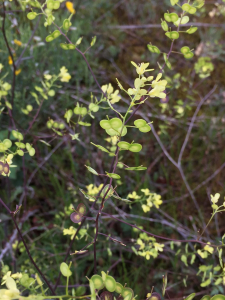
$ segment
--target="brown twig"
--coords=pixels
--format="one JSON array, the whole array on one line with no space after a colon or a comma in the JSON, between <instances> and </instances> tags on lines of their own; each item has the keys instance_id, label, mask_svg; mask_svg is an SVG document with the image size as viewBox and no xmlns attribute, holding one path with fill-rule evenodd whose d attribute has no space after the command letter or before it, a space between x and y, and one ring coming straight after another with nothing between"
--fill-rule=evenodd
<instances>
[{"instance_id":1,"label":"brown twig","mask_svg":"<svg viewBox=\"0 0 225 300\"><path fill-rule=\"evenodd\" d=\"M10 215L12 219L20 237L23 243L30 260L31 261L35 268L44 280L47 285L51 291L53 296L55 293L53 289L48 281L37 265L34 261L26 243L21 232L17 223L14 217L14 212L11 211L1 198L0 197L0 202L6 209Z\"/></svg>"}]
</instances>

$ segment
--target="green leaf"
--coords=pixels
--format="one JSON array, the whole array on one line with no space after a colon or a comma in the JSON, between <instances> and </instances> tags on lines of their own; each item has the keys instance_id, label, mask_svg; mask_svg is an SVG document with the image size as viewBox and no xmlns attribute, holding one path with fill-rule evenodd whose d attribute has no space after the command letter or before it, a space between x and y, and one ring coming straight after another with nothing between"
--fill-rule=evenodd
<instances>
[{"instance_id":1,"label":"green leaf","mask_svg":"<svg viewBox=\"0 0 225 300\"><path fill-rule=\"evenodd\" d=\"M181 261L188 267L187 260L187 256L183 254L181 257Z\"/></svg>"},{"instance_id":2,"label":"green leaf","mask_svg":"<svg viewBox=\"0 0 225 300\"><path fill-rule=\"evenodd\" d=\"M94 283L95 289L99 290L104 288L104 284L103 280L101 276L96 274L97 275L93 275L91 278L92 282Z\"/></svg>"},{"instance_id":3,"label":"green leaf","mask_svg":"<svg viewBox=\"0 0 225 300\"><path fill-rule=\"evenodd\" d=\"M32 147L29 151L29 155L32 156L36 155L35 154L35 149L33 148Z\"/></svg>"},{"instance_id":4,"label":"green leaf","mask_svg":"<svg viewBox=\"0 0 225 300\"><path fill-rule=\"evenodd\" d=\"M23 150L17 150L17 154L20 156L24 156L24 154Z\"/></svg>"},{"instance_id":5,"label":"green leaf","mask_svg":"<svg viewBox=\"0 0 225 300\"><path fill-rule=\"evenodd\" d=\"M12 144L11 140L7 139L4 139L3 142L4 146L8 149L9 148L11 148Z\"/></svg>"},{"instance_id":6,"label":"green leaf","mask_svg":"<svg viewBox=\"0 0 225 300\"><path fill-rule=\"evenodd\" d=\"M194 55L194 53L190 51L184 55L184 58L189 59L191 59Z\"/></svg>"},{"instance_id":7,"label":"green leaf","mask_svg":"<svg viewBox=\"0 0 225 300\"><path fill-rule=\"evenodd\" d=\"M196 293L193 293L191 294L184 299L185 300L191 300L195 297Z\"/></svg>"},{"instance_id":8,"label":"green leaf","mask_svg":"<svg viewBox=\"0 0 225 300\"><path fill-rule=\"evenodd\" d=\"M52 129L57 135L62 136L64 135L62 133L58 131L53 128Z\"/></svg>"},{"instance_id":9,"label":"green leaf","mask_svg":"<svg viewBox=\"0 0 225 300\"><path fill-rule=\"evenodd\" d=\"M25 148L25 144L21 142L15 142L16 146L19 148Z\"/></svg>"},{"instance_id":10,"label":"green leaf","mask_svg":"<svg viewBox=\"0 0 225 300\"><path fill-rule=\"evenodd\" d=\"M188 34L192 34L198 30L198 28L196 27L192 27L190 28L186 31Z\"/></svg>"},{"instance_id":11,"label":"green leaf","mask_svg":"<svg viewBox=\"0 0 225 300\"><path fill-rule=\"evenodd\" d=\"M142 148L142 145L137 143L132 143L134 144L130 144L129 149L129 151L134 152L140 152Z\"/></svg>"},{"instance_id":12,"label":"green leaf","mask_svg":"<svg viewBox=\"0 0 225 300\"><path fill-rule=\"evenodd\" d=\"M179 33L176 31L172 31L170 32L166 32L165 35L171 39L173 40L174 39L178 39L179 37Z\"/></svg>"},{"instance_id":13,"label":"green leaf","mask_svg":"<svg viewBox=\"0 0 225 300\"><path fill-rule=\"evenodd\" d=\"M118 174L112 173L110 173L106 172L107 176L114 179L120 179L121 178Z\"/></svg>"},{"instance_id":14,"label":"green leaf","mask_svg":"<svg viewBox=\"0 0 225 300\"><path fill-rule=\"evenodd\" d=\"M45 141L43 140L39 140L37 141L41 142L47 146L51 147L51 145ZM27 149L28 151L30 150L28 149ZM26 146L26 148L27 148L27 147Z\"/></svg>"},{"instance_id":15,"label":"green leaf","mask_svg":"<svg viewBox=\"0 0 225 300\"><path fill-rule=\"evenodd\" d=\"M65 50L72 50L76 49L76 45L72 44L68 44L60 43L60 47Z\"/></svg>"},{"instance_id":16,"label":"green leaf","mask_svg":"<svg viewBox=\"0 0 225 300\"><path fill-rule=\"evenodd\" d=\"M164 60L166 64L169 69L172 69L171 63L169 61L167 57L167 54L165 53L163 53Z\"/></svg>"},{"instance_id":17,"label":"green leaf","mask_svg":"<svg viewBox=\"0 0 225 300\"><path fill-rule=\"evenodd\" d=\"M110 129L111 127L109 120L101 120L99 124L100 124L100 126L104 129Z\"/></svg>"},{"instance_id":18,"label":"green leaf","mask_svg":"<svg viewBox=\"0 0 225 300\"><path fill-rule=\"evenodd\" d=\"M151 131L151 127L147 124L146 125L140 128L139 129L140 132L146 133L150 131Z\"/></svg>"},{"instance_id":19,"label":"green leaf","mask_svg":"<svg viewBox=\"0 0 225 300\"><path fill-rule=\"evenodd\" d=\"M219 257L219 260L221 268L223 268L223 264L222 255L222 251L224 250L220 249L217 248Z\"/></svg>"},{"instance_id":20,"label":"green leaf","mask_svg":"<svg viewBox=\"0 0 225 300\"><path fill-rule=\"evenodd\" d=\"M109 122L112 129L117 129L121 128L123 124L121 120L122 119L116 118L114 118L109 121Z\"/></svg>"},{"instance_id":21,"label":"green leaf","mask_svg":"<svg viewBox=\"0 0 225 300\"><path fill-rule=\"evenodd\" d=\"M49 0L47 2L47 8L51 10L55 9L56 11L60 6L60 2L59 1Z\"/></svg>"},{"instance_id":22,"label":"green leaf","mask_svg":"<svg viewBox=\"0 0 225 300\"><path fill-rule=\"evenodd\" d=\"M79 45L82 41L83 37L80 37L75 44L75 45Z\"/></svg>"},{"instance_id":23,"label":"green leaf","mask_svg":"<svg viewBox=\"0 0 225 300\"><path fill-rule=\"evenodd\" d=\"M100 145L97 145L91 142L91 144L92 144L99 149L104 152L109 153L110 153L108 150ZM111 154L112 154L112 153L111 152ZM115 155L115 154L114 153L114 155Z\"/></svg>"},{"instance_id":24,"label":"green leaf","mask_svg":"<svg viewBox=\"0 0 225 300\"><path fill-rule=\"evenodd\" d=\"M91 300L96 300L96 297L95 288L94 284L92 280L89 280L89 284L91 292Z\"/></svg>"},{"instance_id":25,"label":"green leaf","mask_svg":"<svg viewBox=\"0 0 225 300\"><path fill-rule=\"evenodd\" d=\"M120 136L125 136L127 133L127 128L125 127L123 127L123 131L121 126L121 128L115 129L111 128L106 130L106 133L111 136L118 136L122 135ZM122 130L122 134L121 132Z\"/></svg>"},{"instance_id":26,"label":"green leaf","mask_svg":"<svg viewBox=\"0 0 225 300\"><path fill-rule=\"evenodd\" d=\"M63 22L63 29L66 31L68 31L71 25L71 23L69 19L65 19Z\"/></svg>"},{"instance_id":27,"label":"green leaf","mask_svg":"<svg viewBox=\"0 0 225 300\"><path fill-rule=\"evenodd\" d=\"M164 13L164 17L167 22L176 22L179 18L177 14L175 13Z\"/></svg>"},{"instance_id":28,"label":"green leaf","mask_svg":"<svg viewBox=\"0 0 225 300\"><path fill-rule=\"evenodd\" d=\"M104 197L107 191L107 197L111 197L114 193L114 191L113 187L108 184L103 188L103 189L101 193L101 197Z\"/></svg>"},{"instance_id":29,"label":"green leaf","mask_svg":"<svg viewBox=\"0 0 225 300\"><path fill-rule=\"evenodd\" d=\"M179 1L180 0L170 0L170 2L172 6L176 5Z\"/></svg>"},{"instance_id":30,"label":"green leaf","mask_svg":"<svg viewBox=\"0 0 225 300\"><path fill-rule=\"evenodd\" d=\"M68 265L64 262L62 264L61 262L60 269L60 270L63 276L68 277L69 277L73 274L72 273L70 270Z\"/></svg>"},{"instance_id":31,"label":"green leaf","mask_svg":"<svg viewBox=\"0 0 225 300\"><path fill-rule=\"evenodd\" d=\"M30 20L32 20L36 18L37 14L38 13L32 12L31 12L27 14L27 18Z\"/></svg>"},{"instance_id":32,"label":"green leaf","mask_svg":"<svg viewBox=\"0 0 225 300\"><path fill-rule=\"evenodd\" d=\"M94 111L92 112L97 112L99 110L99 106L97 104L91 103L89 105L89 110Z\"/></svg>"},{"instance_id":33,"label":"green leaf","mask_svg":"<svg viewBox=\"0 0 225 300\"><path fill-rule=\"evenodd\" d=\"M48 35L46 38L46 42L50 42L54 40L55 39L51 36L53 35Z\"/></svg>"},{"instance_id":34,"label":"green leaf","mask_svg":"<svg viewBox=\"0 0 225 300\"><path fill-rule=\"evenodd\" d=\"M55 30L51 35L54 39L60 36L61 34L59 30Z\"/></svg>"},{"instance_id":35,"label":"green leaf","mask_svg":"<svg viewBox=\"0 0 225 300\"><path fill-rule=\"evenodd\" d=\"M85 197L86 198L89 200L94 201L96 200L95 197L92 196L87 193L83 190L79 188L80 191Z\"/></svg>"},{"instance_id":36,"label":"green leaf","mask_svg":"<svg viewBox=\"0 0 225 300\"><path fill-rule=\"evenodd\" d=\"M164 31L168 31L168 29L169 29L167 24L165 20L164 22L162 19L161 26Z\"/></svg>"},{"instance_id":37,"label":"green leaf","mask_svg":"<svg viewBox=\"0 0 225 300\"><path fill-rule=\"evenodd\" d=\"M158 47L154 46L150 44L148 44L147 47L150 52L160 54L158 53L162 53L161 52Z\"/></svg>"},{"instance_id":38,"label":"green leaf","mask_svg":"<svg viewBox=\"0 0 225 300\"><path fill-rule=\"evenodd\" d=\"M94 169L90 167L85 165L85 166L89 171L95 175L99 176L97 175L99 175Z\"/></svg>"},{"instance_id":39,"label":"green leaf","mask_svg":"<svg viewBox=\"0 0 225 300\"><path fill-rule=\"evenodd\" d=\"M72 139L72 140L76 140L80 141L79 137L79 133L75 134L70 134L70 135Z\"/></svg>"},{"instance_id":40,"label":"green leaf","mask_svg":"<svg viewBox=\"0 0 225 300\"><path fill-rule=\"evenodd\" d=\"M215 295L210 299L213 300L225 300L225 295L219 294ZM220 291L221 291L221 290L220 289ZM223 292L223 291L222 290L222 292Z\"/></svg>"},{"instance_id":41,"label":"green leaf","mask_svg":"<svg viewBox=\"0 0 225 300\"><path fill-rule=\"evenodd\" d=\"M187 24L189 21L189 17L187 16L183 16L182 19L180 17L175 23L174 21L174 25L178 27L180 23L181 24Z\"/></svg>"},{"instance_id":42,"label":"green leaf","mask_svg":"<svg viewBox=\"0 0 225 300\"><path fill-rule=\"evenodd\" d=\"M135 167L131 167L125 168L125 170L138 171L146 170L147 168L148 167L144 167L141 165L142 166Z\"/></svg>"},{"instance_id":43,"label":"green leaf","mask_svg":"<svg viewBox=\"0 0 225 300\"><path fill-rule=\"evenodd\" d=\"M90 46L92 47L92 45L93 47L96 41L96 37L95 35L92 39Z\"/></svg>"},{"instance_id":44,"label":"green leaf","mask_svg":"<svg viewBox=\"0 0 225 300\"><path fill-rule=\"evenodd\" d=\"M222 278L218 278L214 283L216 285L218 285L222 283L223 279Z\"/></svg>"},{"instance_id":45,"label":"green leaf","mask_svg":"<svg viewBox=\"0 0 225 300\"><path fill-rule=\"evenodd\" d=\"M128 150L130 145L130 143L122 141L118 143L118 145L121 149L122 150Z\"/></svg>"},{"instance_id":46,"label":"green leaf","mask_svg":"<svg viewBox=\"0 0 225 300\"><path fill-rule=\"evenodd\" d=\"M83 122L84 121L79 121L78 124L82 126L88 126L86 127L91 126L91 123Z\"/></svg>"},{"instance_id":47,"label":"green leaf","mask_svg":"<svg viewBox=\"0 0 225 300\"><path fill-rule=\"evenodd\" d=\"M187 3L186 3L182 5L182 9L185 11L186 11L191 14L195 14L196 10L196 8L192 6Z\"/></svg>"},{"instance_id":48,"label":"green leaf","mask_svg":"<svg viewBox=\"0 0 225 300\"><path fill-rule=\"evenodd\" d=\"M167 287L167 273L164 277L163 275L163 285L162 292L163 296L165 296L165 292Z\"/></svg>"},{"instance_id":49,"label":"green leaf","mask_svg":"<svg viewBox=\"0 0 225 300\"><path fill-rule=\"evenodd\" d=\"M67 110L64 116L64 118L66 118L68 124L73 114L73 112L70 108L69 110Z\"/></svg>"},{"instance_id":50,"label":"green leaf","mask_svg":"<svg viewBox=\"0 0 225 300\"><path fill-rule=\"evenodd\" d=\"M12 110L12 106L10 102L6 100L5 103L6 106L11 110Z\"/></svg>"},{"instance_id":51,"label":"green leaf","mask_svg":"<svg viewBox=\"0 0 225 300\"><path fill-rule=\"evenodd\" d=\"M193 5L197 8L199 9L203 7L205 3L205 0L196 0ZM223 1L224 3L224 0Z\"/></svg>"},{"instance_id":52,"label":"green leaf","mask_svg":"<svg viewBox=\"0 0 225 300\"><path fill-rule=\"evenodd\" d=\"M212 297L208 295L204 295L200 300L210 300L211 298Z\"/></svg>"},{"instance_id":53,"label":"green leaf","mask_svg":"<svg viewBox=\"0 0 225 300\"><path fill-rule=\"evenodd\" d=\"M144 120L142 119L138 119L134 121L134 125L138 128L140 128L146 125L148 123Z\"/></svg>"},{"instance_id":54,"label":"green leaf","mask_svg":"<svg viewBox=\"0 0 225 300\"><path fill-rule=\"evenodd\" d=\"M190 48L187 46L183 46L180 50L183 55L184 53L184 55L188 53L189 51L190 53Z\"/></svg>"},{"instance_id":55,"label":"green leaf","mask_svg":"<svg viewBox=\"0 0 225 300\"><path fill-rule=\"evenodd\" d=\"M200 284L201 287L205 287L211 284L211 279L210 278Z\"/></svg>"},{"instance_id":56,"label":"green leaf","mask_svg":"<svg viewBox=\"0 0 225 300\"><path fill-rule=\"evenodd\" d=\"M116 282L114 278L112 276L106 275L106 278L104 282L105 286L106 289L110 292L114 292L116 287Z\"/></svg>"},{"instance_id":57,"label":"green leaf","mask_svg":"<svg viewBox=\"0 0 225 300\"><path fill-rule=\"evenodd\" d=\"M122 293L123 298L124 296L124 300L126 299L127 300L131 300L133 297L133 290L132 289L128 287L124 287Z\"/></svg>"},{"instance_id":58,"label":"green leaf","mask_svg":"<svg viewBox=\"0 0 225 300\"><path fill-rule=\"evenodd\" d=\"M113 197L124 202L131 203L133 202L127 199L125 199L115 195L112 195L112 197Z\"/></svg>"}]
</instances>

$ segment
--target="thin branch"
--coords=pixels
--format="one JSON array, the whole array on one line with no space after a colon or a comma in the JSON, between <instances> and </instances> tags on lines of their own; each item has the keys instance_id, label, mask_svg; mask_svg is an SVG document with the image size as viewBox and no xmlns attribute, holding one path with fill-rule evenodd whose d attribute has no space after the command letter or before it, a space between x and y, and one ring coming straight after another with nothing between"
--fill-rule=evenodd
<instances>
[{"instance_id":1,"label":"thin branch","mask_svg":"<svg viewBox=\"0 0 225 300\"><path fill-rule=\"evenodd\" d=\"M201 107L204 103L215 91L217 87L216 84L211 91L204 97L203 97L199 103L191 120L190 127L189 125L188 131L187 133L181 149L180 152L178 159L178 166L182 165L181 164L182 157L190 136L192 130L198 113Z\"/></svg>"},{"instance_id":2,"label":"thin branch","mask_svg":"<svg viewBox=\"0 0 225 300\"><path fill-rule=\"evenodd\" d=\"M39 16L33 31L32 34L23 50L20 55L16 62L15 63L16 67L18 68L20 65L22 61L22 58L28 46L32 40L37 29L38 28L41 17L41 15Z\"/></svg>"},{"instance_id":3,"label":"thin branch","mask_svg":"<svg viewBox=\"0 0 225 300\"><path fill-rule=\"evenodd\" d=\"M53 296L55 293L50 284L35 262L34 261L29 250L27 245L25 241L17 223L14 217L14 213L12 212L11 211L1 198L0 197L0 202L6 209L10 215L12 219L20 237L23 243L30 260L34 266L35 268L43 279L51 291Z\"/></svg>"},{"instance_id":4,"label":"thin branch","mask_svg":"<svg viewBox=\"0 0 225 300\"><path fill-rule=\"evenodd\" d=\"M171 241L185 243L196 243L204 245L208 245L207 243L202 242L198 240L193 239L189 240L181 240L169 238L157 235L154 234L144 230L140 228L136 225L134 223L134 225L127 222L116 217L116 216L108 214L109 213L102 212L102 214L107 216L120 222L137 229L140 231L144 232L150 236L157 237L155 238ZM211 244L209 245L213 247L216 248L222 247L222 245L217 245Z\"/></svg>"},{"instance_id":5,"label":"thin branch","mask_svg":"<svg viewBox=\"0 0 225 300\"><path fill-rule=\"evenodd\" d=\"M12 85L11 94L12 92L11 101L12 108L13 110L14 98L15 88L16 80L16 76L15 71L16 73L16 67L13 55L10 47L6 36L5 25L6 14L5 13L5 5L3 0L3 14L2 31L3 35L8 51L10 56L12 60L13 68L13 74Z\"/></svg>"}]
</instances>

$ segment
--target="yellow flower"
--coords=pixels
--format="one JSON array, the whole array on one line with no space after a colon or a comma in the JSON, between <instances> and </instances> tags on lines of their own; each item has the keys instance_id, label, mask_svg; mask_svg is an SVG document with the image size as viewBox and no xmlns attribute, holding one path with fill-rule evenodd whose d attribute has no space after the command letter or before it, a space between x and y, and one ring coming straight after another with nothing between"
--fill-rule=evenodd
<instances>
[{"instance_id":1,"label":"yellow flower","mask_svg":"<svg viewBox=\"0 0 225 300\"><path fill-rule=\"evenodd\" d=\"M4 285L6 282L7 278L11 276L11 271L9 271L3 276L1 285Z\"/></svg>"},{"instance_id":2,"label":"yellow flower","mask_svg":"<svg viewBox=\"0 0 225 300\"><path fill-rule=\"evenodd\" d=\"M214 195L211 195L211 199L212 203L215 203L213 204L217 203L220 197L220 195L221 194L217 193L213 196Z\"/></svg>"},{"instance_id":3,"label":"yellow flower","mask_svg":"<svg viewBox=\"0 0 225 300\"><path fill-rule=\"evenodd\" d=\"M203 259L208 257L208 253L205 251L198 250L197 252Z\"/></svg>"},{"instance_id":4,"label":"yellow flower","mask_svg":"<svg viewBox=\"0 0 225 300\"><path fill-rule=\"evenodd\" d=\"M16 76L20 74L21 73L21 69L19 69L15 71L15 74Z\"/></svg>"},{"instance_id":5,"label":"yellow flower","mask_svg":"<svg viewBox=\"0 0 225 300\"><path fill-rule=\"evenodd\" d=\"M155 250L158 251L163 252L163 250L164 244L154 243Z\"/></svg>"},{"instance_id":6,"label":"yellow flower","mask_svg":"<svg viewBox=\"0 0 225 300\"><path fill-rule=\"evenodd\" d=\"M73 7L73 3L69 1L66 2L66 7L70 13L76 14L75 13L75 9Z\"/></svg>"},{"instance_id":7,"label":"yellow flower","mask_svg":"<svg viewBox=\"0 0 225 300\"><path fill-rule=\"evenodd\" d=\"M45 74L44 76L46 80L50 80L52 77L53 76L49 74Z\"/></svg>"},{"instance_id":8,"label":"yellow flower","mask_svg":"<svg viewBox=\"0 0 225 300\"><path fill-rule=\"evenodd\" d=\"M143 211L146 213L146 212L150 211L150 207L144 204L142 206Z\"/></svg>"},{"instance_id":9,"label":"yellow flower","mask_svg":"<svg viewBox=\"0 0 225 300\"><path fill-rule=\"evenodd\" d=\"M13 163L12 162L13 154L9 154L6 159L6 160L9 165Z\"/></svg>"},{"instance_id":10,"label":"yellow flower","mask_svg":"<svg viewBox=\"0 0 225 300\"><path fill-rule=\"evenodd\" d=\"M107 96L112 104L116 103L116 102L120 101L121 97L117 94L119 94L119 90L115 90L115 92L113 87L110 82L109 84L103 85L101 88L103 92L107 94Z\"/></svg>"},{"instance_id":11,"label":"yellow flower","mask_svg":"<svg viewBox=\"0 0 225 300\"><path fill-rule=\"evenodd\" d=\"M70 78L71 80L71 75L69 74L67 69L63 66L60 70L59 78L60 77L61 77L61 81L64 82L69 82Z\"/></svg>"},{"instance_id":12,"label":"yellow flower","mask_svg":"<svg viewBox=\"0 0 225 300\"><path fill-rule=\"evenodd\" d=\"M22 42L18 40L14 39L14 43L19 46L23 45L22 44Z\"/></svg>"},{"instance_id":13,"label":"yellow flower","mask_svg":"<svg viewBox=\"0 0 225 300\"><path fill-rule=\"evenodd\" d=\"M212 254L214 252L214 248L209 246L210 244L210 242L206 243L209 244L205 246L204 249L205 250Z\"/></svg>"},{"instance_id":14,"label":"yellow flower","mask_svg":"<svg viewBox=\"0 0 225 300\"><path fill-rule=\"evenodd\" d=\"M132 61L130 62L135 66L137 74L142 75L146 72L148 71L152 71L155 69L147 69L147 68L149 65L149 63L142 63L138 65Z\"/></svg>"},{"instance_id":15,"label":"yellow flower","mask_svg":"<svg viewBox=\"0 0 225 300\"><path fill-rule=\"evenodd\" d=\"M147 205L150 207L154 206L153 205L151 196L145 201L147 201Z\"/></svg>"},{"instance_id":16,"label":"yellow flower","mask_svg":"<svg viewBox=\"0 0 225 300\"><path fill-rule=\"evenodd\" d=\"M140 196L137 195L136 191L133 191L132 194L128 194L128 196L126 197L133 199L140 199Z\"/></svg>"},{"instance_id":17,"label":"yellow flower","mask_svg":"<svg viewBox=\"0 0 225 300\"><path fill-rule=\"evenodd\" d=\"M69 229L64 228L66 229L63 230L63 235L71 235L71 240L74 238L74 234L75 235L77 230L72 226L71 225Z\"/></svg>"},{"instance_id":18,"label":"yellow flower","mask_svg":"<svg viewBox=\"0 0 225 300\"><path fill-rule=\"evenodd\" d=\"M139 250L140 250L144 249L145 245L145 243L143 243L143 242L140 238L139 240L138 238L137 243L140 247Z\"/></svg>"},{"instance_id":19,"label":"yellow flower","mask_svg":"<svg viewBox=\"0 0 225 300\"><path fill-rule=\"evenodd\" d=\"M146 196L150 195L150 190L146 188L147 189L141 189L141 190L145 195Z\"/></svg>"},{"instance_id":20,"label":"yellow flower","mask_svg":"<svg viewBox=\"0 0 225 300\"><path fill-rule=\"evenodd\" d=\"M11 277L15 279L19 279L22 278L22 273L17 272L17 273L11 275Z\"/></svg>"},{"instance_id":21,"label":"yellow flower","mask_svg":"<svg viewBox=\"0 0 225 300\"><path fill-rule=\"evenodd\" d=\"M13 63L12 57L10 56L8 56L8 61L9 65L12 65Z\"/></svg>"},{"instance_id":22,"label":"yellow flower","mask_svg":"<svg viewBox=\"0 0 225 300\"><path fill-rule=\"evenodd\" d=\"M153 202L156 208L158 209L159 208L159 204L160 206L163 202L161 199L161 195L154 194L154 198Z\"/></svg>"},{"instance_id":23,"label":"yellow flower","mask_svg":"<svg viewBox=\"0 0 225 300\"><path fill-rule=\"evenodd\" d=\"M20 294L19 290L13 290L1 289L0 292L0 299L5 300L18 299Z\"/></svg>"}]
</instances>

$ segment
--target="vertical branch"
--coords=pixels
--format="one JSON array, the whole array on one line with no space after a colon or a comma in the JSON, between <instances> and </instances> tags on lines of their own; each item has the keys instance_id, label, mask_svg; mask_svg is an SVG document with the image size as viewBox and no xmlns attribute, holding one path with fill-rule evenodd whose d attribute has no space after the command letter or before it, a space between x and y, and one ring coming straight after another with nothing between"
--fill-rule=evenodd
<instances>
[{"instance_id":1,"label":"vertical branch","mask_svg":"<svg viewBox=\"0 0 225 300\"><path fill-rule=\"evenodd\" d=\"M48 281L44 275L34 261L26 243L20 230L14 217L14 212L11 211L8 207L3 201L0 197L0 202L6 209L10 215L12 219L20 237L23 243L30 260L34 266L35 268L42 277L49 288L51 291L53 296L55 293L53 289Z\"/></svg>"},{"instance_id":2,"label":"vertical branch","mask_svg":"<svg viewBox=\"0 0 225 300\"><path fill-rule=\"evenodd\" d=\"M5 42L10 56L12 60L13 68L13 72L12 87L11 91L12 95L11 100L12 109L13 109L14 99L15 88L16 80L16 67L12 52L9 45L6 35L5 26L6 13L5 12L5 5L3 0L3 16L2 31Z\"/></svg>"}]
</instances>

